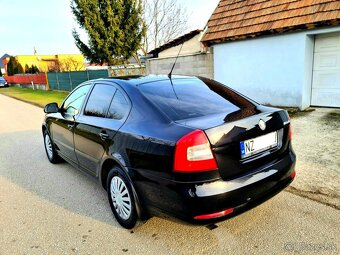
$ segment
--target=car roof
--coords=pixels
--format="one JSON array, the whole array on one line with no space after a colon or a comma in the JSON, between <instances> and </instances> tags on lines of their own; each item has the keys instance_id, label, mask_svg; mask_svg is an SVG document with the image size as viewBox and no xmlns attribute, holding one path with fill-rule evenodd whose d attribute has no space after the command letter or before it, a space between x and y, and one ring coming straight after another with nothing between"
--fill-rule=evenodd
<instances>
[{"instance_id":1,"label":"car roof","mask_svg":"<svg viewBox=\"0 0 340 255\"><path fill-rule=\"evenodd\" d=\"M129 76L115 77L103 79L99 79L97 80L108 81L113 81L119 84L129 84L134 86L138 86L143 84L155 82L160 81L169 80L169 77L166 75L148 75L144 76ZM190 76L189 76L172 75L171 79L175 80L180 79L191 79L196 77Z\"/></svg>"}]
</instances>

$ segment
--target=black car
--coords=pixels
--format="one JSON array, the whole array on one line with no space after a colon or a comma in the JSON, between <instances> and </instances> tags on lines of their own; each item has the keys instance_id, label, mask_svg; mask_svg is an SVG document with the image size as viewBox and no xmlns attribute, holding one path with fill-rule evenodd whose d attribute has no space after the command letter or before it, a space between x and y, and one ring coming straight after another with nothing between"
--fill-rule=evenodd
<instances>
[{"instance_id":1,"label":"black car","mask_svg":"<svg viewBox=\"0 0 340 255\"><path fill-rule=\"evenodd\" d=\"M42 128L47 156L52 163L56 163L62 158L74 166L98 179L103 187L107 190L109 202L117 221L125 228L132 228L138 219L159 213L170 215L189 221L200 222L223 219L250 208L268 199L289 185L295 176L295 164L296 158L292 148L290 123L288 113L284 110L262 106L231 89L213 80L201 77L163 76L144 76L115 79L101 79L85 82L72 91L59 108L56 103L48 104L43 111L47 112Z\"/></svg>"}]
</instances>

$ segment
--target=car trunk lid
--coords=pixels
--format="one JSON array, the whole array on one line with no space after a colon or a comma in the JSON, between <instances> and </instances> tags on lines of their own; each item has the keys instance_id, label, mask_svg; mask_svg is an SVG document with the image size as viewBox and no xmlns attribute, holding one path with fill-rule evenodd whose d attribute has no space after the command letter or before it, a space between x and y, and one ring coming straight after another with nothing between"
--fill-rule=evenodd
<instances>
[{"instance_id":1,"label":"car trunk lid","mask_svg":"<svg viewBox=\"0 0 340 255\"><path fill-rule=\"evenodd\" d=\"M217 163L220 174L223 179L231 179L257 169L262 166L269 164L280 156L287 148L288 142L289 120L286 111L273 108L258 106L255 110L244 112L240 111L232 113L226 116L219 114L211 116L207 116L196 119L177 121L180 124L194 128L203 130L207 136L211 145L212 151ZM268 138L276 135L277 143L272 146L265 147L253 155L245 156L241 153L242 147L241 143L258 138L259 146ZM260 129L259 122L266 124L264 130Z\"/></svg>"}]
</instances>

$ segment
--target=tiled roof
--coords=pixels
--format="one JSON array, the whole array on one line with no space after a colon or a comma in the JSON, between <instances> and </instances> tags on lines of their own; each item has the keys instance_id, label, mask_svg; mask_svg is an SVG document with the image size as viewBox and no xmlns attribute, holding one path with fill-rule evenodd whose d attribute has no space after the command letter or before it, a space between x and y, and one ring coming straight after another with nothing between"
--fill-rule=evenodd
<instances>
[{"instance_id":1,"label":"tiled roof","mask_svg":"<svg viewBox=\"0 0 340 255\"><path fill-rule=\"evenodd\" d=\"M210 43L242 39L249 37L254 37L263 34L277 33L299 29L309 29L326 25L340 25L340 0L221 0L208 22L208 29L201 42Z\"/></svg>"}]
</instances>

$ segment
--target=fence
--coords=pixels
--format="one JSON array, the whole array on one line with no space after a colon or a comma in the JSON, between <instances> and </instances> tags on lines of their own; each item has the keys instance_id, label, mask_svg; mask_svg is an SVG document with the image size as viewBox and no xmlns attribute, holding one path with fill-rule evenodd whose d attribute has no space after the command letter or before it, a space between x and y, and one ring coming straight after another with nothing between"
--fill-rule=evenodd
<instances>
[{"instance_id":1,"label":"fence","mask_svg":"<svg viewBox=\"0 0 340 255\"><path fill-rule=\"evenodd\" d=\"M13 84L31 84L32 82L35 84L47 84L46 75L44 74L29 74L25 75L22 75L6 76L6 79L8 83Z\"/></svg>"},{"instance_id":2,"label":"fence","mask_svg":"<svg viewBox=\"0 0 340 255\"><path fill-rule=\"evenodd\" d=\"M56 90L71 91L81 83L85 81L86 81L99 78L107 78L108 76L108 70L87 70L89 71L85 71L63 72L47 72L48 82L51 90Z\"/></svg>"}]
</instances>

